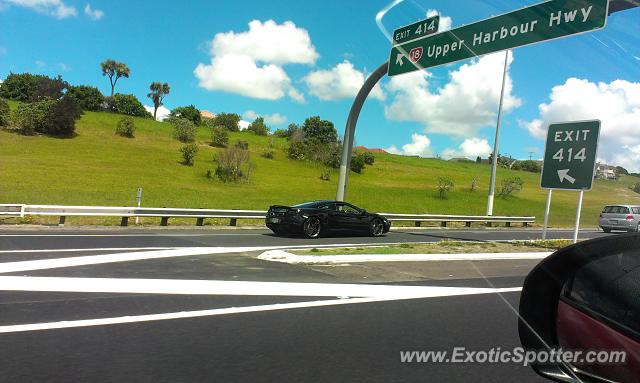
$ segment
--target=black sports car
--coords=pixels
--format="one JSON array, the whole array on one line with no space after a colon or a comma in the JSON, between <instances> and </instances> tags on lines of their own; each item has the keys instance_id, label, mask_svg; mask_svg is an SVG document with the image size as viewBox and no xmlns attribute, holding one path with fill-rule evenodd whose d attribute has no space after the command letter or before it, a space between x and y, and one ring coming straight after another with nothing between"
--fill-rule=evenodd
<instances>
[{"instance_id":1,"label":"black sports car","mask_svg":"<svg viewBox=\"0 0 640 383\"><path fill-rule=\"evenodd\" d=\"M345 202L324 200L304 203L299 205L289 206L274 205L269 208L266 218L266 226L277 235L302 234L308 238L316 238L331 231L340 231L363 232L373 236L380 236L389 231L391 223L384 217L374 213L369 213L365 210Z\"/></svg>"}]
</instances>

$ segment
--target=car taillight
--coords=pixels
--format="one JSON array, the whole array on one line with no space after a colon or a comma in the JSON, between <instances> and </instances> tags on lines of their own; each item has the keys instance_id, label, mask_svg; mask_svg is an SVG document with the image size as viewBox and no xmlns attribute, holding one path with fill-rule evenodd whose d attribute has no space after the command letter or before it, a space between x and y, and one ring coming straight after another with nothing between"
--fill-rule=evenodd
<instances>
[{"instance_id":1,"label":"car taillight","mask_svg":"<svg viewBox=\"0 0 640 383\"><path fill-rule=\"evenodd\" d=\"M634 218L634 216L632 215L628 215L626 218L626 220L633 220Z\"/></svg>"}]
</instances>

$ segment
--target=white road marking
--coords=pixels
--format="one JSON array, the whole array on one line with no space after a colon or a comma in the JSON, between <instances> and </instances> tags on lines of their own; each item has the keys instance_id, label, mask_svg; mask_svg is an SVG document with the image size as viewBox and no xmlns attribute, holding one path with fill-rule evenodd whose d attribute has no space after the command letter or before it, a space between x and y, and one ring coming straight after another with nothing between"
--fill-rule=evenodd
<instances>
[{"instance_id":1,"label":"white road marking","mask_svg":"<svg viewBox=\"0 0 640 383\"><path fill-rule=\"evenodd\" d=\"M219 247L192 247L188 248L183 248L163 250L117 253L85 256L25 261L0 263L0 273L4 273L48 269L108 263L176 257L211 254L232 253L250 251L254 251L258 248L250 247L235 247L231 248Z\"/></svg>"},{"instance_id":2,"label":"white road marking","mask_svg":"<svg viewBox=\"0 0 640 383\"><path fill-rule=\"evenodd\" d=\"M17 250L1 250L0 254L11 253L47 253L70 252L87 252L110 251L137 251L160 250L164 250L175 249L171 247L128 247L126 248L88 248L66 249L39 249Z\"/></svg>"},{"instance_id":3,"label":"white road marking","mask_svg":"<svg viewBox=\"0 0 640 383\"><path fill-rule=\"evenodd\" d=\"M426 286L379 285L277 282L227 281L204 280L150 279L110 278L39 277L20 276L0 276L0 290L11 291L87 292L116 293L161 294L214 295L284 296L336 297L340 296L357 297L424 297L458 295L464 295L478 293L495 292L497 289L485 288Z\"/></svg>"},{"instance_id":4,"label":"white road marking","mask_svg":"<svg viewBox=\"0 0 640 383\"><path fill-rule=\"evenodd\" d=\"M258 258L265 260L288 263L318 264L331 263L350 263L373 262L414 262L437 261L473 261L496 260L535 260L544 259L553 252L504 253L478 253L456 254L362 254L340 255L298 255L280 250L270 250L261 254Z\"/></svg>"},{"instance_id":5,"label":"white road marking","mask_svg":"<svg viewBox=\"0 0 640 383\"><path fill-rule=\"evenodd\" d=\"M411 299L514 292L522 291L520 287L508 288L480 288L421 286L401 286L304 283L272 282L209 281L90 278L9 277L0 277L0 284L3 290L19 290L23 291L126 292L173 294L257 295L296 296L319 296L358 297L305 302L301 302L180 312L67 321L0 326L0 333L8 333L107 325L235 314L317 307Z\"/></svg>"}]
</instances>

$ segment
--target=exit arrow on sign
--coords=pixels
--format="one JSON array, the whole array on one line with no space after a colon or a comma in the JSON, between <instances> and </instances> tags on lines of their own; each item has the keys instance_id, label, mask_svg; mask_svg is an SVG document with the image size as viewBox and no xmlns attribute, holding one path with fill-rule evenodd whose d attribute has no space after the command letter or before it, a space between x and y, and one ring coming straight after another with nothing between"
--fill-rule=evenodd
<instances>
[{"instance_id":1,"label":"exit arrow on sign","mask_svg":"<svg viewBox=\"0 0 640 383\"><path fill-rule=\"evenodd\" d=\"M396 57L396 64L402 66L403 64L403 60L402 62L403 55L402 53L398 53Z\"/></svg>"},{"instance_id":2,"label":"exit arrow on sign","mask_svg":"<svg viewBox=\"0 0 640 383\"><path fill-rule=\"evenodd\" d=\"M566 180L570 182L571 184L575 183L576 179L573 177L569 176L568 172L569 174L570 169L563 169L557 171L560 181L560 182L564 182L564 180Z\"/></svg>"}]
</instances>

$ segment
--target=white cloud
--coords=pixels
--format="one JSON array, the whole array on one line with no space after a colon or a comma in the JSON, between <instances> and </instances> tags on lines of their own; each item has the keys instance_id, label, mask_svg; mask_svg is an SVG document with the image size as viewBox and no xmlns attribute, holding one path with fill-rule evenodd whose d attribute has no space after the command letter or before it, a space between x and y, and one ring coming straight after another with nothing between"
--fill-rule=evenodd
<instances>
[{"instance_id":1,"label":"white cloud","mask_svg":"<svg viewBox=\"0 0 640 383\"><path fill-rule=\"evenodd\" d=\"M585 79L569 78L564 84L553 87L549 96L551 102L539 104L539 118L526 122L521 122L521 126L525 127L534 138L545 139L547 127L551 123L558 122L597 119L602 120L598 158L602 159L608 163L622 166L633 172L640 171L640 138L638 122L640 118L640 84L623 80L616 80L610 83L595 83Z\"/></svg>"},{"instance_id":2,"label":"white cloud","mask_svg":"<svg viewBox=\"0 0 640 383\"><path fill-rule=\"evenodd\" d=\"M281 67L273 64L259 66L250 56L231 54L226 55L213 57L210 65L198 64L195 70L195 75L200 81L199 85L208 90L220 90L239 94L248 97L271 100L276 100L282 98L292 86L290 78Z\"/></svg>"},{"instance_id":3,"label":"white cloud","mask_svg":"<svg viewBox=\"0 0 640 383\"><path fill-rule=\"evenodd\" d=\"M269 115L265 115L259 114L252 110L249 110L243 113L243 117L251 121L255 120L258 117L263 117L264 121L267 125L279 125L283 124L287 121L287 117L280 114L281 113L276 113Z\"/></svg>"},{"instance_id":4,"label":"white cloud","mask_svg":"<svg viewBox=\"0 0 640 383\"><path fill-rule=\"evenodd\" d=\"M386 90L393 95L391 104L385 107L385 115L389 120L418 122L424 125L426 132L465 137L474 137L479 129L495 124L496 120L502 81L504 53L485 56L474 60L449 73L450 81L443 86L434 90L430 83L431 73L420 71L393 77L386 86ZM520 100L512 94L512 81L508 72L506 84L503 112L507 113L522 104ZM510 55L508 66L512 64L514 55Z\"/></svg>"},{"instance_id":5,"label":"white cloud","mask_svg":"<svg viewBox=\"0 0 640 383\"><path fill-rule=\"evenodd\" d=\"M194 71L200 86L208 90L226 91L249 97L271 100L277 100L287 95L297 102L304 102L304 95L293 87L291 80L282 67L287 64L314 64L319 56L306 29L298 28L291 20L279 25L272 20L264 21L254 20L249 23L249 31L237 33L232 31L216 34L211 44L211 64L198 64Z\"/></svg>"},{"instance_id":6,"label":"white cloud","mask_svg":"<svg viewBox=\"0 0 640 383\"><path fill-rule=\"evenodd\" d=\"M310 36L306 30L298 27L291 21L287 21L279 25L271 19L263 23L258 20L254 20L249 23L249 31L238 33L232 31L225 33L219 33L214 37L211 48L211 56L232 54L243 55L250 57L257 61L283 65L292 63L305 64L314 64L319 56L311 42Z\"/></svg>"},{"instance_id":7,"label":"white cloud","mask_svg":"<svg viewBox=\"0 0 640 383\"><path fill-rule=\"evenodd\" d=\"M242 130L240 131L247 129L250 124L250 121L240 120L238 124L239 130Z\"/></svg>"},{"instance_id":8,"label":"white cloud","mask_svg":"<svg viewBox=\"0 0 640 383\"><path fill-rule=\"evenodd\" d=\"M488 157L493 149L489 144L487 139L483 138L478 138L474 137L472 138L467 138L459 145L458 149L452 149L448 148L443 151L443 158L449 159L455 157L465 157L471 159L476 159L478 156L483 157Z\"/></svg>"},{"instance_id":9,"label":"white cloud","mask_svg":"<svg viewBox=\"0 0 640 383\"><path fill-rule=\"evenodd\" d=\"M45 62L41 60L36 60L35 62L36 66L37 66L41 68L46 66L46 62Z\"/></svg>"},{"instance_id":10,"label":"white cloud","mask_svg":"<svg viewBox=\"0 0 640 383\"><path fill-rule=\"evenodd\" d=\"M72 68L68 65L64 63L57 63L56 66L57 69L63 72L67 72L72 70Z\"/></svg>"},{"instance_id":11,"label":"white cloud","mask_svg":"<svg viewBox=\"0 0 640 383\"><path fill-rule=\"evenodd\" d=\"M85 15L86 15L90 18L95 21L99 20L104 16L104 12L101 10L97 9L93 9L90 4L86 4L84 10Z\"/></svg>"},{"instance_id":12,"label":"white cloud","mask_svg":"<svg viewBox=\"0 0 640 383\"><path fill-rule=\"evenodd\" d=\"M162 121L168 117L170 113L169 109L163 106L160 106L157 111L156 118L157 121ZM154 111L154 107L152 106L144 105L144 107L147 111L153 115Z\"/></svg>"},{"instance_id":13,"label":"white cloud","mask_svg":"<svg viewBox=\"0 0 640 383\"><path fill-rule=\"evenodd\" d=\"M303 78L309 90L310 94L322 100L336 100L355 97L365 81L365 77L364 73L354 68L353 64L347 60L328 70L321 70L313 71ZM384 100L385 96L380 86L376 85L372 90L370 97L380 100Z\"/></svg>"},{"instance_id":14,"label":"white cloud","mask_svg":"<svg viewBox=\"0 0 640 383\"><path fill-rule=\"evenodd\" d=\"M66 5L62 0L1 0L6 5L13 5L31 9L36 12L54 17L60 19L77 16L77 11L75 7Z\"/></svg>"},{"instance_id":15,"label":"white cloud","mask_svg":"<svg viewBox=\"0 0 640 383\"><path fill-rule=\"evenodd\" d=\"M452 18L447 16L442 16L439 11L433 9L429 9L426 14L427 18L433 17L439 15L440 15L440 18L438 31L440 32L450 30L452 27Z\"/></svg>"},{"instance_id":16,"label":"white cloud","mask_svg":"<svg viewBox=\"0 0 640 383\"><path fill-rule=\"evenodd\" d=\"M392 146L385 149L388 152L394 154L406 155L413 156L428 157L432 156L431 146L431 142L429 138L425 135L414 133L412 136L412 142L408 144L403 145L400 151L396 146Z\"/></svg>"}]
</instances>

